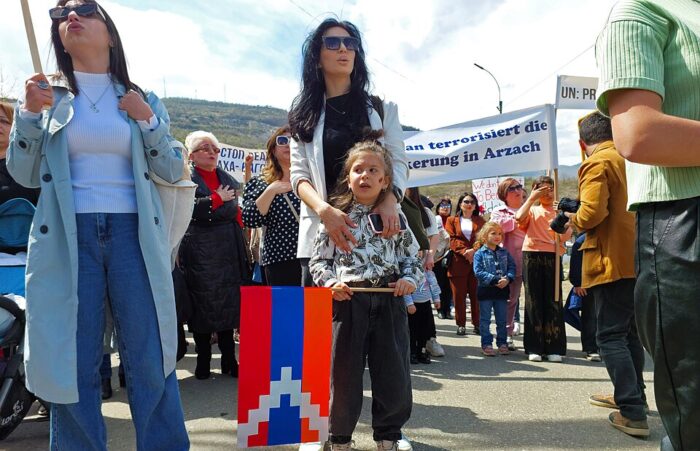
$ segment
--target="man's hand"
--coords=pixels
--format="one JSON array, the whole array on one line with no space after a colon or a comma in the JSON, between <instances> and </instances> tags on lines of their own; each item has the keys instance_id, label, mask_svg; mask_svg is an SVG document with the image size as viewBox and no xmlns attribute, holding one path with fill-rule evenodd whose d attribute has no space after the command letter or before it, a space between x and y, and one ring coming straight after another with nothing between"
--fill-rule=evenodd
<instances>
[{"instance_id":1,"label":"man's hand","mask_svg":"<svg viewBox=\"0 0 700 451\"><path fill-rule=\"evenodd\" d=\"M497 282L496 286L500 289L501 289L505 288L509 283L509 280L505 277L503 277Z\"/></svg>"}]
</instances>

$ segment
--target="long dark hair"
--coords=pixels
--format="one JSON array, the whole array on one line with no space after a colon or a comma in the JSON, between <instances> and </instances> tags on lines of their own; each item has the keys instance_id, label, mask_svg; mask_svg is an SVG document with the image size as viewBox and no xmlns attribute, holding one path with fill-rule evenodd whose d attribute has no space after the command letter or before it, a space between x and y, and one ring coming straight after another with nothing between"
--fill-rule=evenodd
<instances>
[{"instance_id":1,"label":"long dark hair","mask_svg":"<svg viewBox=\"0 0 700 451\"><path fill-rule=\"evenodd\" d=\"M329 28L340 27L359 40L359 48L355 52L354 68L351 74L351 83L349 101L346 110L350 118L354 118L360 113L366 113L367 108L371 105L370 96L368 92L370 83L368 71L365 61L365 52L363 47L360 33L355 25L347 21L340 21L334 18L327 18L316 29L307 36L302 48L303 56L301 90L293 101L288 117L292 136L299 141L312 142L314 129L318 123L324 104L325 84L322 70L319 66L323 35Z\"/></svg>"},{"instance_id":2,"label":"long dark hair","mask_svg":"<svg viewBox=\"0 0 700 451\"><path fill-rule=\"evenodd\" d=\"M458 200L457 205L454 216L458 217L462 216L461 204L465 197L469 197L475 201L475 207L472 214L472 218L480 215L480 210L479 203L477 198L474 194L469 192L465 192L460 196Z\"/></svg>"},{"instance_id":3,"label":"long dark hair","mask_svg":"<svg viewBox=\"0 0 700 451\"><path fill-rule=\"evenodd\" d=\"M418 208L420 212L421 216L422 223L424 228L430 228L431 222L420 198L419 188L417 187L406 188L405 196L409 198Z\"/></svg>"},{"instance_id":4,"label":"long dark hair","mask_svg":"<svg viewBox=\"0 0 700 451\"><path fill-rule=\"evenodd\" d=\"M114 23L103 7L98 5L98 6L104 17L104 21L111 40L111 45L109 51L109 70L112 80L121 84L128 90L132 89L144 95L143 91L136 85L131 82L128 72L126 59L121 39ZM58 31L60 20L53 20L51 27L51 37L58 70L58 76L66 79L74 95L78 95L79 93L74 73L74 69L72 59L70 55L66 53ZM59 0L55 6L65 6L69 0ZM83 3L97 4L96 0L83 0ZM98 17L102 18L98 12Z\"/></svg>"}]
</instances>

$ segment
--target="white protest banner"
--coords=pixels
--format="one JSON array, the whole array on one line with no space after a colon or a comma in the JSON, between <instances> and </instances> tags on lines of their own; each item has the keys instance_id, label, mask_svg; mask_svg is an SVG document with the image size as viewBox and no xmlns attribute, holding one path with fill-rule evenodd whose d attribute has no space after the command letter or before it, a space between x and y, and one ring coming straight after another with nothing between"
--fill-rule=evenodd
<instances>
[{"instance_id":1,"label":"white protest banner","mask_svg":"<svg viewBox=\"0 0 700 451\"><path fill-rule=\"evenodd\" d=\"M556 135L553 106L548 104L467 122L435 130L422 132L405 132L404 139L410 170L408 186L421 186L495 176L512 173L519 173L557 168Z\"/></svg>"},{"instance_id":2,"label":"white protest banner","mask_svg":"<svg viewBox=\"0 0 700 451\"><path fill-rule=\"evenodd\" d=\"M477 198L479 202L479 206L484 208L484 211L490 213L494 209L504 204L498 197L498 185L504 180L508 178L514 178L523 186L526 180L521 176L511 176L505 175L503 176L472 180L472 192Z\"/></svg>"},{"instance_id":3,"label":"white protest banner","mask_svg":"<svg viewBox=\"0 0 700 451\"><path fill-rule=\"evenodd\" d=\"M229 144L220 143L221 150L218 162L219 167L230 174L238 181L242 183L244 180L244 160L246 155L252 153L254 157L252 168L252 176L259 175L264 167L266 158L266 150L256 149L249 149L228 145Z\"/></svg>"},{"instance_id":4,"label":"white protest banner","mask_svg":"<svg viewBox=\"0 0 700 451\"><path fill-rule=\"evenodd\" d=\"M596 110L596 94L598 83L598 78L594 77L583 77L564 75L559 75L557 79L557 91L555 107L558 109L583 109Z\"/></svg>"}]
</instances>

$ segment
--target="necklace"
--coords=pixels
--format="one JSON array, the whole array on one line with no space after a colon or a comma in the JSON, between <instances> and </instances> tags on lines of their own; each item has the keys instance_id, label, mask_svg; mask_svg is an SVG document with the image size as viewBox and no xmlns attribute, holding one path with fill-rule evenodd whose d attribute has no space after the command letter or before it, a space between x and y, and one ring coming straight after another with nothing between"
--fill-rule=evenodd
<instances>
[{"instance_id":1,"label":"necklace","mask_svg":"<svg viewBox=\"0 0 700 451\"><path fill-rule=\"evenodd\" d=\"M86 98L90 104L90 109L95 113L99 113L100 110L97 107L97 105L104 96L109 88L113 85L112 84L111 81L105 88L96 101L92 101L92 100L88 95L84 88L81 92L81 93L85 95Z\"/></svg>"},{"instance_id":2,"label":"necklace","mask_svg":"<svg viewBox=\"0 0 700 451\"><path fill-rule=\"evenodd\" d=\"M330 107L332 110L341 115L345 115L346 113L346 111L341 111L334 107L333 106L331 103L327 102L326 101L326 106Z\"/></svg>"}]
</instances>

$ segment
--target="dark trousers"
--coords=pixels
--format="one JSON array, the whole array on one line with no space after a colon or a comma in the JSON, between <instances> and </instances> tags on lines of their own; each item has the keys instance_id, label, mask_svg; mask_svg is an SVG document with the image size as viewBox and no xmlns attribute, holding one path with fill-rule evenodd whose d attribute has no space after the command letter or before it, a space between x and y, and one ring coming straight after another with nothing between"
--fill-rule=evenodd
<instances>
[{"instance_id":1,"label":"dark trousers","mask_svg":"<svg viewBox=\"0 0 700 451\"><path fill-rule=\"evenodd\" d=\"M310 272L309 267L310 258L300 258L299 260L301 267L301 278L300 282L301 286L306 287L312 287L314 286L312 277Z\"/></svg>"},{"instance_id":2,"label":"dark trousers","mask_svg":"<svg viewBox=\"0 0 700 451\"><path fill-rule=\"evenodd\" d=\"M395 441L401 439L401 427L411 418L412 398L408 351L409 347L409 334L406 307L402 298L383 293L355 293L350 301L333 301L330 420L329 427L332 443L349 443L361 413L363 398L363 373L367 362L369 367L372 392L372 424L374 441L385 440Z\"/></svg>"},{"instance_id":3,"label":"dark trousers","mask_svg":"<svg viewBox=\"0 0 700 451\"><path fill-rule=\"evenodd\" d=\"M635 287L635 307L640 338L642 343L654 360L654 381L656 404L668 436L676 451L700 449L700 346L694 338L700 319L700 197L677 201L644 204L637 210L637 283Z\"/></svg>"},{"instance_id":4,"label":"dark trousers","mask_svg":"<svg viewBox=\"0 0 700 451\"><path fill-rule=\"evenodd\" d=\"M301 265L298 259L274 263L266 265L264 269L266 276L266 284L273 286L299 286L302 273Z\"/></svg>"},{"instance_id":5,"label":"dark trousers","mask_svg":"<svg viewBox=\"0 0 700 451\"><path fill-rule=\"evenodd\" d=\"M442 314L443 318L448 318L451 314L452 299L453 297L451 288L447 274L447 269L442 264L442 260L441 262L436 263L433 269L436 279L441 290L440 299L440 307L439 312Z\"/></svg>"},{"instance_id":6,"label":"dark trousers","mask_svg":"<svg viewBox=\"0 0 700 451\"><path fill-rule=\"evenodd\" d=\"M644 351L638 337L634 312L634 295L635 279L622 279L613 282L594 286L590 290L594 295L597 318L597 342L607 370L614 387L614 399L624 417L634 420L646 419L643 375L644 359Z\"/></svg>"},{"instance_id":7,"label":"dark trousers","mask_svg":"<svg viewBox=\"0 0 700 451\"><path fill-rule=\"evenodd\" d=\"M466 298L469 294L471 323L475 328L479 328L479 305L477 295L477 279L473 272L469 272L468 276L460 277L449 277L451 290L454 295L455 311L455 321L457 326L466 327Z\"/></svg>"},{"instance_id":8,"label":"dark trousers","mask_svg":"<svg viewBox=\"0 0 700 451\"><path fill-rule=\"evenodd\" d=\"M408 321L410 333L410 350L411 354L416 355L420 353L425 346L427 341L433 336L432 334L435 329L432 311L431 303L429 302L417 302L414 304L416 308L416 312L408 315Z\"/></svg>"},{"instance_id":9,"label":"dark trousers","mask_svg":"<svg viewBox=\"0 0 700 451\"><path fill-rule=\"evenodd\" d=\"M223 368L230 368L232 362L236 360L235 353L235 346L232 329L216 332L217 336L217 341L218 347L221 353L221 364ZM211 333L201 333L193 332L193 337L195 342L198 362L208 360L211 358L211 346L210 342L211 338Z\"/></svg>"},{"instance_id":10,"label":"dark trousers","mask_svg":"<svg viewBox=\"0 0 700 451\"><path fill-rule=\"evenodd\" d=\"M597 326L597 319L595 297L590 293L590 289L588 294L582 298L581 315L581 339L583 352L588 353L597 353L599 352L596 340Z\"/></svg>"},{"instance_id":11,"label":"dark trousers","mask_svg":"<svg viewBox=\"0 0 700 451\"><path fill-rule=\"evenodd\" d=\"M554 301L555 265L555 252L534 252L524 251L523 256L523 280L525 287L525 313L524 346L526 354L551 355L551 354L566 355L566 338L561 295L559 303ZM558 288L561 294L561 283L558 281Z\"/></svg>"}]
</instances>

